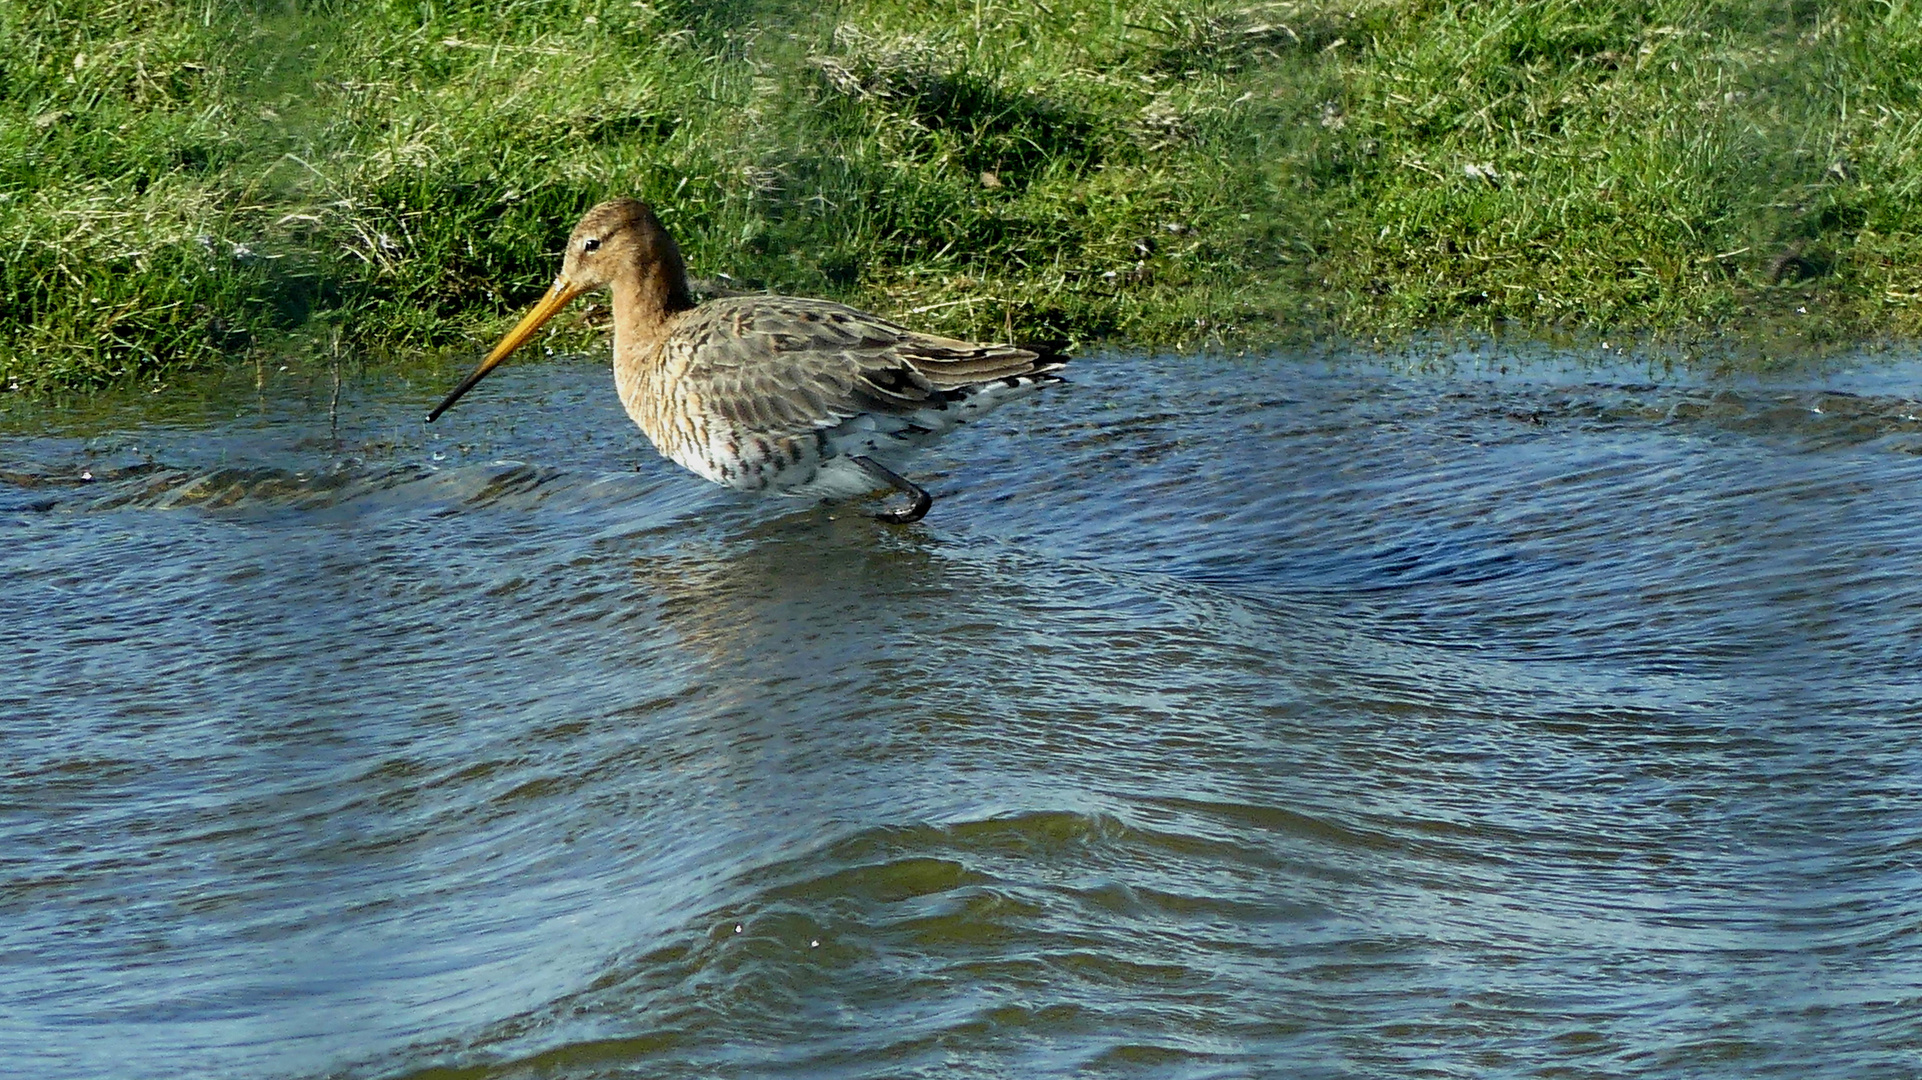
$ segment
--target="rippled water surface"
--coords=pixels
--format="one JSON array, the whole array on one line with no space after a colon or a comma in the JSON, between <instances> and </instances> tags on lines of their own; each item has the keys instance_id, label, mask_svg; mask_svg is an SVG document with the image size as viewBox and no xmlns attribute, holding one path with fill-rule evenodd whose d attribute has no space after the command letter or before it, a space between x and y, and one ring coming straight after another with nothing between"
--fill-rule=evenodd
<instances>
[{"instance_id":1,"label":"rippled water surface","mask_svg":"<svg viewBox=\"0 0 1922 1080\"><path fill-rule=\"evenodd\" d=\"M1004 408L918 462L937 505L920 527L721 492L661 462L626 423L601 366L559 362L507 368L431 429L418 418L445 385L350 381L331 422L327 387L249 387L188 410L12 416L0 433L0 1057L14 1075L77 1077L1917 1076L1922 1065L1922 364L1723 383L1543 363L1420 374L1318 360L1090 357L1069 385Z\"/></svg>"}]
</instances>

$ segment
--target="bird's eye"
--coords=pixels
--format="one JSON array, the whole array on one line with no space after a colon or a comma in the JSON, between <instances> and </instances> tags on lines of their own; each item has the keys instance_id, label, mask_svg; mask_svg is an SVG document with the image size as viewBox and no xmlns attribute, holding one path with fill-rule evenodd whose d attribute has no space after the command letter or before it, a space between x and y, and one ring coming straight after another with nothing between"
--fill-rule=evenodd
<instances>
[{"instance_id":1,"label":"bird's eye","mask_svg":"<svg viewBox=\"0 0 1922 1080\"><path fill-rule=\"evenodd\" d=\"M599 249L602 241L598 238L589 238L583 241L582 248L583 252L591 253Z\"/></svg>"}]
</instances>

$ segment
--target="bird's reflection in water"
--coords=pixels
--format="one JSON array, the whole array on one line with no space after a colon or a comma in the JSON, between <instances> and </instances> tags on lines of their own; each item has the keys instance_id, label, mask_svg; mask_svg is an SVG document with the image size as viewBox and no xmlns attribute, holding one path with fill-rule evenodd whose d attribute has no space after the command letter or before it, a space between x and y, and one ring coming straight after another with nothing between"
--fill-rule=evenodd
<instances>
[{"instance_id":1,"label":"bird's reflection in water","mask_svg":"<svg viewBox=\"0 0 1922 1080\"><path fill-rule=\"evenodd\" d=\"M935 679L945 620L938 617L955 589L937 540L890 529L845 508L806 507L778 518L739 523L630 562L633 585L657 616L633 624L635 655L660 659L665 636L691 693L685 707L699 715L695 738L761 782L778 773L790 783L804 782L796 773L833 772L885 752L922 756L905 745ZM763 743L774 749L750 762L739 755ZM730 764L710 759L707 765L732 772Z\"/></svg>"},{"instance_id":2,"label":"bird's reflection in water","mask_svg":"<svg viewBox=\"0 0 1922 1080\"><path fill-rule=\"evenodd\" d=\"M814 675L843 663L861 665L876 659L872 654L841 653L836 642L859 641L871 645L946 588L933 540L885 528L853 512L811 507L732 531L732 535L684 544L671 553L634 559L633 574L638 588L657 599L664 625L716 667L759 669L768 664L798 664Z\"/></svg>"}]
</instances>

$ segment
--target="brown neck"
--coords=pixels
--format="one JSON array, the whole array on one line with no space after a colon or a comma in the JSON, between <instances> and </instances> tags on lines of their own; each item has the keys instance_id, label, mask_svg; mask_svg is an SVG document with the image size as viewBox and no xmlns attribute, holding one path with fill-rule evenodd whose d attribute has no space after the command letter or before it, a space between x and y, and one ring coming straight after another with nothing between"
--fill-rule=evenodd
<instances>
[{"instance_id":1,"label":"brown neck","mask_svg":"<svg viewBox=\"0 0 1922 1080\"><path fill-rule=\"evenodd\" d=\"M645 266L636 273L618 277L611 284L613 313L618 337L638 341L650 340L658 336L664 323L673 315L696 306L689 291L683 262L671 239L661 238L667 241L661 259Z\"/></svg>"},{"instance_id":2,"label":"brown neck","mask_svg":"<svg viewBox=\"0 0 1922 1080\"><path fill-rule=\"evenodd\" d=\"M617 279L611 286L613 313L617 331L626 331L638 338L650 338L656 335L664 322L674 314L693 306L687 298L685 283L681 285L678 293L655 275L645 277Z\"/></svg>"}]
</instances>

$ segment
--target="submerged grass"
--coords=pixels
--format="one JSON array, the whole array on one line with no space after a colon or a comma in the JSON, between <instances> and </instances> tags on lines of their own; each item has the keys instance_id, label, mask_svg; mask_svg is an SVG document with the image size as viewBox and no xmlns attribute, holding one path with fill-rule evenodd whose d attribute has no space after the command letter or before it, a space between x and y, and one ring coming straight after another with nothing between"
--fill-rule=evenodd
<instances>
[{"instance_id":1,"label":"submerged grass","mask_svg":"<svg viewBox=\"0 0 1922 1080\"><path fill-rule=\"evenodd\" d=\"M58 0L0 7L0 385L23 389L101 386L335 333L363 351L400 353L483 337L543 289L574 217L601 198L634 193L655 203L696 269L737 286L836 296L951 334L1119 339L1142 344L1248 344L1307 334L1398 334L1433 327L1698 331L1783 323L1810 339L1922 333L1922 213L1915 198L1922 137L1922 19L1908 2L1517 0L1496 3L915 0L559 0L292 2L227 0Z\"/></svg>"}]
</instances>

